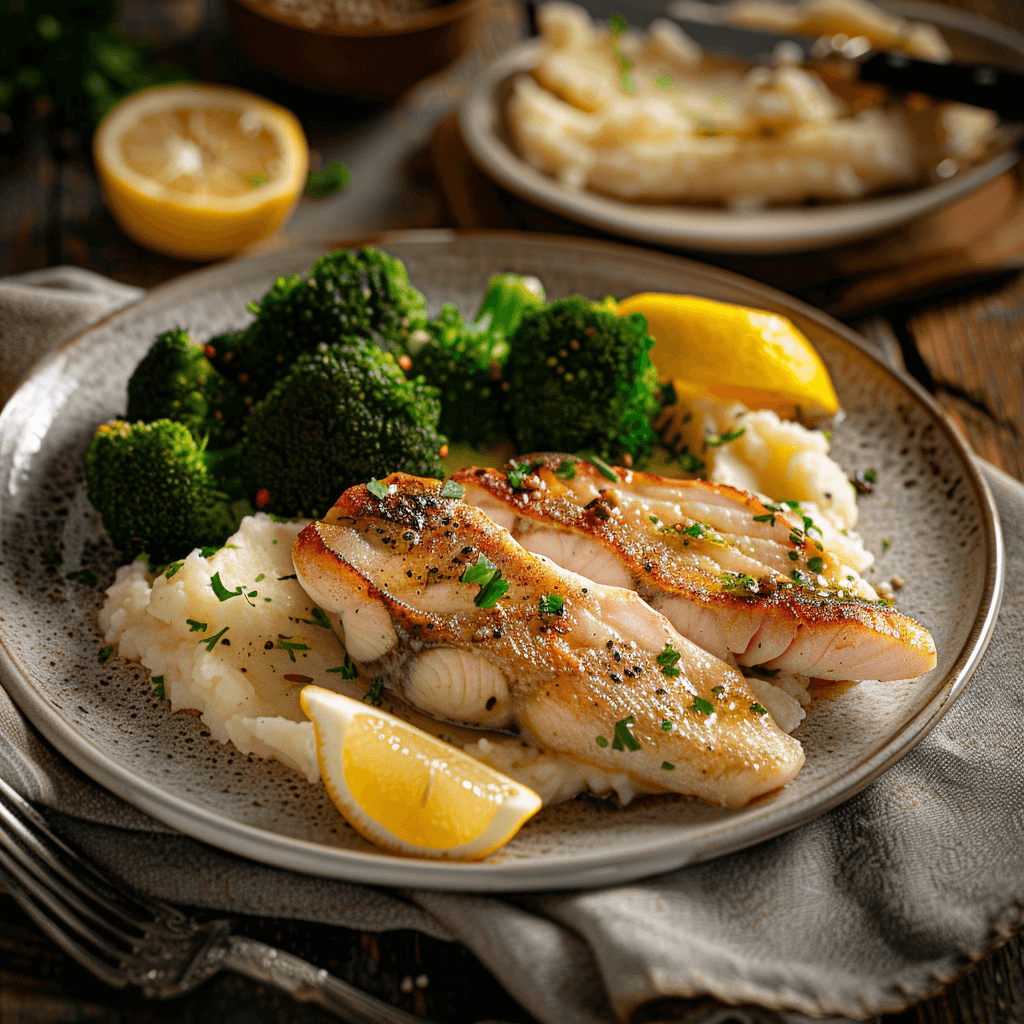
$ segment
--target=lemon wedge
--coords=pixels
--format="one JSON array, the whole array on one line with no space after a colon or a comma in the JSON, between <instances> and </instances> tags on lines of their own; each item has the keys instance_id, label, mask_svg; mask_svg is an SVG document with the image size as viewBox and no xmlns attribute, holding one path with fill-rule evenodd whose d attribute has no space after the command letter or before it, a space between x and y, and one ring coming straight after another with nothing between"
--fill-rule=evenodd
<instances>
[{"instance_id":1,"label":"lemon wedge","mask_svg":"<svg viewBox=\"0 0 1024 1024\"><path fill-rule=\"evenodd\" d=\"M226 257L273 233L288 216L303 189L308 167L308 146L299 121L289 111L248 92L227 87L197 84L156 87L131 95L116 106L99 126L93 141L94 158L106 205L124 232L141 246L172 257L198 261Z\"/></svg>"},{"instance_id":2,"label":"lemon wedge","mask_svg":"<svg viewBox=\"0 0 1024 1024\"><path fill-rule=\"evenodd\" d=\"M305 686L300 695L302 708L314 724L321 775L331 798L351 826L365 838L391 852L417 857L480 860L509 841L542 804L536 793L459 750L396 717L322 687Z\"/></svg>"},{"instance_id":3,"label":"lemon wedge","mask_svg":"<svg viewBox=\"0 0 1024 1024\"><path fill-rule=\"evenodd\" d=\"M674 380L681 395L703 394L724 401L740 401L750 409L771 409L782 415L816 422L830 417L839 411L839 402L827 370L807 338L784 315L693 296L645 292L623 300L617 309L621 316L639 312L647 318L648 331L656 343L650 355L662 378Z\"/></svg>"}]
</instances>

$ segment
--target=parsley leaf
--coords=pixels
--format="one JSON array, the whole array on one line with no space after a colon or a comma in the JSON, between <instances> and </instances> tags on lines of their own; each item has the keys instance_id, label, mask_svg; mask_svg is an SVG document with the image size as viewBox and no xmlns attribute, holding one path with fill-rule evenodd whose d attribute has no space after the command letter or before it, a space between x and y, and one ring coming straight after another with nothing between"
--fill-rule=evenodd
<instances>
[{"instance_id":1,"label":"parsley leaf","mask_svg":"<svg viewBox=\"0 0 1024 1024\"><path fill-rule=\"evenodd\" d=\"M761 522L768 523L773 527L775 526L776 522L775 514L771 512L760 515L755 515L752 519L756 522Z\"/></svg>"},{"instance_id":2,"label":"parsley leaf","mask_svg":"<svg viewBox=\"0 0 1024 1024\"><path fill-rule=\"evenodd\" d=\"M600 735L596 737L595 741L599 747L604 748L608 747L608 741L606 737Z\"/></svg>"},{"instance_id":3,"label":"parsley leaf","mask_svg":"<svg viewBox=\"0 0 1024 1024\"><path fill-rule=\"evenodd\" d=\"M465 493L464 487L457 482L449 479L445 481L440 490L439 496L443 498L451 498L460 499L464 497Z\"/></svg>"},{"instance_id":4,"label":"parsley leaf","mask_svg":"<svg viewBox=\"0 0 1024 1024\"><path fill-rule=\"evenodd\" d=\"M172 579L183 566L184 562L182 561L175 561L166 566L163 575L168 580Z\"/></svg>"},{"instance_id":5,"label":"parsley leaf","mask_svg":"<svg viewBox=\"0 0 1024 1024\"><path fill-rule=\"evenodd\" d=\"M580 458L588 462L592 465L606 478L617 483L619 478L615 470L605 461L595 454L580 453Z\"/></svg>"},{"instance_id":6,"label":"parsley leaf","mask_svg":"<svg viewBox=\"0 0 1024 1024\"><path fill-rule=\"evenodd\" d=\"M345 680L354 680L357 676L357 671L355 665L346 653L343 664L326 670L328 674L340 674L341 678Z\"/></svg>"},{"instance_id":7,"label":"parsley leaf","mask_svg":"<svg viewBox=\"0 0 1024 1024\"><path fill-rule=\"evenodd\" d=\"M756 593L758 590L758 583L751 575L735 572L726 572L719 577L719 581L723 589L731 593L739 591L746 593Z\"/></svg>"},{"instance_id":8,"label":"parsley leaf","mask_svg":"<svg viewBox=\"0 0 1024 1024\"><path fill-rule=\"evenodd\" d=\"M290 638L281 636L276 644L278 648L287 652L292 662L296 662L295 651L307 651L311 649L308 645L300 641L295 641Z\"/></svg>"},{"instance_id":9,"label":"parsley leaf","mask_svg":"<svg viewBox=\"0 0 1024 1024\"><path fill-rule=\"evenodd\" d=\"M207 652L212 652L217 644L229 629L227 626L211 637L202 637L198 642L206 645Z\"/></svg>"},{"instance_id":10,"label":"parsley leaf","mask_svg":"<svg viewBox=\"0 0 1024 1024\"><path fill-rule=\"evenodd\" d=\"M736 440L745 433L745 428L742 427L719 434L706 435L704 440L707 447L718 447L726 443Z\"/></svg>"},{"instance_id":11,"label":"parsley leaf","mask_svg":"<svg viewBox=\"0 0 1024 1024\"><path fill-rule=\"evenodd\" d=\"M656 657L656 662L663 675L669 678L674 678L680 675L681 671L677 664L680 658L680 652L673 647L670 642L666 642L665 649Z\"/></svg>"},{"instance_id":12,"label":"parsley leaf","mask_svg":"<svg viewBox=\"0 0 1024 1024\"><path fill-rule=\"evenodd\" d=\"M102 646L99 648L98 655L99 661L102 663L107 661L115 651L116 647L112 645Z\"/></svg>"},{"instance_id":13,"label":"parsley leaf","mask_svg":"<svg viewBox=\"0 0 1024 1024\"><path fill-rule=\"evenodd\" d=\"M502 578L501 570L496 568L482 552L475 563L464 571L460 578L460 582L480 585L480 590L474 599L474 604L478 607L485 609L494 608L497 601L507 593L509 586L507 581Z\"/></svg>"},{"instance_id":14,"label":"parsley leaf","mask_svg":"<svg viewBox=\"0 0 1024 1024\"><path fill-rule=\"evenodd\" d=\"M674 770L675 765L667 761L663 761L661 768L664 770Z\"/></svg>"},{"instance_id":15,"label":"parsley leaf","mask_svg":"<svg viewBox=\"0 0 1024 1024\"><path fill-rule=\"evenodd\" d=\"M331 625L324 612L319 608L314 606L311 611L311 623L321 628L327 629L331 629Z\"/></svg>"},{"instance_id":16,"label":"parsley leaf","mask_svg":"<svg viewBox=\"0 0 1024 1024\"><path fill-rule=\"evenodd\" d=\"M363 702L379 708L382 704L383 679L380 677L375 677L372 681L369 689L363 697Z\"/></svg>"},{"instance_id":17,"label":"parsley leaf","mask_svg":"<svg viewBox=\"0 0 1024 1024\"><path fill-rule=\"evenodd\" d=\"M749 710L753 713L757 715L763 715L767 714L767 710L760 704L755 702L755 703L751 705Z\"/></svg>"},{"instance_id":18,"label":"parsley leaf","mask_svg":"<svg viewBox=\"0 0 1024 1024\"><path fill-rule=\"evenodd\" d=\"M151 677L151 693L158 698L163 699L165 698L165 677L162 675Z\"/></svg>"},{"instance_id":19,"label":"parsley leaf","mask_svg":"<svg viewBox=\"0 0 1024 1024\"><path fill-rule=\"evenodd\" d=\"M564 599L561 595L555 594L545 594L539 600L539 610L542 615L562 615L564 611Z\"/></svg>"},{"instance_id":20,"label":"parsley leaf","mask_svg":"<svg viewBox=\"0 0 1024 1024\"><path fill-rule=\"evenodd\" d=\"M252 596L250 595L244 595L244 588L239 585L233 591L229 591L222 583L219 572L212 576L210 581L211 587L218 599L221 603L238 596Z\"/></svg>"},{"instance_id":21,"label":"parsley leaf","mask_svg":"<svg viewBox=\"0 0 1024 1024\"><path fill-rule=\"evenodd\" d=\"M189 626L189 632L205 632L208 628L208 624L205 622L201 622L187 617L186 622Z\"/></svg>"},{"instance_id":22,"label":"parsley leaf","mask_svg":"<svg viewBox=\"0 0 1024 1024\"><path fill-rule=\"evenodd\" d=\"M563 460L555 471L555 476L564 481L570 481L574 480L577 474L575 461L570 459Z\"/></svg>"},{"instance_id":23,"label":"parsley leaf","mask_svg":"<svg viewBox=\"0 0 1024 1024\"><path fill-rule=\"evenodd\" d=\"M667 719L664 719L661 724L661 729L664 731L671 731L673 727L673 722Z\"/></svg>"},{"instance_id":24,"label":"parsley leaf","mask_svg":"<svg viewBox=\"0 0 1024 1024\"><path fill-rule=\"evenodd\" d=\"M515 490L521 489L526 478L533 474L534 471L542 465L541 460L532 460L525 463L510 463L506 476L509 484Z\"/></svg>"},{"instance_id":25,"label":"parsley leaf","mask_svg":"<svg viewBox=\"0 0 1024 1024\"><path fill-rule=\"evenodd\" d=\"M616 722L614 730L614 737L612 743L612 749L622 751L627 750L634 752L641 749L641 744L629 730L629 726L634 725L634 716L630 715Z\"/></svg>"},{"instance_id":26,"label":"parsley leaf","mask_svg":"<svg viewBox=\"0 0 1024 1024\"><path fill-rule=\"evenodd\" d=\"M351 181L351 172L341 161L335 160L324 167L308 173L305 188L305 194L312 198L324 198L345 189Z\"/></svg>"},{"instance_id":27,"label":"parsley leaf","mask_svg":"<svg viewBox=\"0 0 1024 1024\"><path fill-rule=\"evenodd\" d=\"M380 500L384 500L388 493L387 488L383 483L375 478L373 478L367 483L366 488L369 493Z\"/></svg>"},{"instance_id":28,"label":"parsley leaf","mask_svg":"<svg viewBox=\"0 0 1024 1024\"><path fill-rule=\"evenodd\" d=\"M707 715L713 713L714 709L713 705L705 699L698 696L696 696L690 709Z\"/></svg>"},{"instance_id":29,"label":"parsley leaf","mask_svg":"<svg viewBox=\"0 0 1024 1024\"><path fill-rule=\"evenodd\" d=\"M819 574L823 571L824 565L823 558L816 556L808 559L808 568L814 573Z\"/></svg>"}]
</instances>

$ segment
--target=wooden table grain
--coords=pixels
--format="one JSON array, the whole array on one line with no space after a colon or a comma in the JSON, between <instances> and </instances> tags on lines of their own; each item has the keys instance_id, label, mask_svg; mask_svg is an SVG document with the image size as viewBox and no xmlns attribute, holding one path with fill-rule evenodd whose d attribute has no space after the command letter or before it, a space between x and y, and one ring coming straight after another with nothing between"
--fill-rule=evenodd
<instances>
[{"instance_id":1,"label":"wooden table grain","mask_svg":"<svg viewBox=\"0 0 1024 1024\"><path fill-rule=\"evenodd\" d=\"M278 245L296 237L353 238L390 228L445 226L446 221L427 151L433 128L450 110L475 71L524 34L525 16L512 0L492 0L477 46L456 66L423 83L391 107L319 96L269 80L224 39L214 7L200 33L171 52L203 78L251 86L299 113L317 160L343 159L353 171L353 184L344 193L325 199L304 199ZM1024 273L1011 273L929 301L891 305L856 324L883 344L932 393L979 454L1017 478L1024 480ZM85 136L72 132L52 133L40 119L22 137L0 136L0 276L65 263L81 265L134 285L153 286L194 268L141 250L123 236L103 207ZM239 977L221 975L184 999L169 1003L146 1002L136 991L113 992L97 982L40 933L7 895L0 894L0 1024L84 1021L125 1024L172 1021L307 1024L334 1019ZM240 923L247 933L287 947L358 985L427 1018L452 1024L492 1018L517 1022L531 1020L463 947L404 932L379 936L297 923L252 919ZM902 1014L879 1019L887 1024L1007 1024L1024 1019L1024 944L1015 936L932 998ZM955 5L1024 31L1024 5L1018 0L947 0Z\"/></svg>"}]
</instances>

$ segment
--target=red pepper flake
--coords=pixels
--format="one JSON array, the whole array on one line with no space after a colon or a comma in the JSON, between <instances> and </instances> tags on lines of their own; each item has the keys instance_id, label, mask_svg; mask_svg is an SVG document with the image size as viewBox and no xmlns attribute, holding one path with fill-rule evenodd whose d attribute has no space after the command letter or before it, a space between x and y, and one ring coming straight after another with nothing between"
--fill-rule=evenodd
<instances>
[{"instance_id":1,"label":"red pepper flake","mask_svg":"<svg viewBox=\"0 0 1024 1024\"><path fill-rule=\"evenodd\" d=\"M313 682L312 677L299 674L284 674L284 680L295 683L307 684Z\"/></svg>"},{"instance_id":2,"label":"red pepper flake","mask_svg":"<svg viewBox=\"0 0 1024 1024\"><path fill-rule=\"evenodd\" d=\"M412 369L412 361L408 354L403 354L398 357L397 362L403 371L408 372Z\"/></svg>"},{"instance_id":3,"label":"red pepper flake","mask_svg":"<svg viewBox=\"0 0 1024 1024\"><path fill-rule=\"evenodd\" d=\"M257 491L256 498L256 505L257 509L263 509L269 505L271 498L269 490L265 488L261 488Z\"/></svg>"},{"instance_id":4,"label":"red pepper flake","mask_svg":"<svg viewBox=\"0 0 1024 1024\"><path fill-rule=\"evenodd\" d=\"M212 344L208 344L204 346L204 353L207 357L213 359L216 355L216 350Z\"/></svg>"}]
</instances>

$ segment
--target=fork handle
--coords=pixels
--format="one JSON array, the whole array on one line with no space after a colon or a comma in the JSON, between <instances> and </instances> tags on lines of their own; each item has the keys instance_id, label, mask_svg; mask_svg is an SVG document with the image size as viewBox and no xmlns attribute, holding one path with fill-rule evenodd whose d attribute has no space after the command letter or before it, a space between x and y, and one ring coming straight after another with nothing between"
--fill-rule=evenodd
<instances>
[{"instance_id":1,"label":"fork handle","mask_svg":"<svg viewBox=\"0 0 1024 1024\"><path fill-rule=\"evenodd\" d=\"M316 1003L350 1024L425 1024L424 1019L392 1006L368 994L301 958L258 941L233 935L227 938L221 967L283 990L299 1001Z\"/></svg>"}]
</instances>

